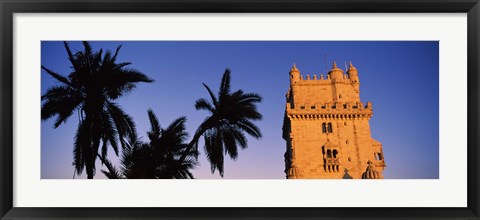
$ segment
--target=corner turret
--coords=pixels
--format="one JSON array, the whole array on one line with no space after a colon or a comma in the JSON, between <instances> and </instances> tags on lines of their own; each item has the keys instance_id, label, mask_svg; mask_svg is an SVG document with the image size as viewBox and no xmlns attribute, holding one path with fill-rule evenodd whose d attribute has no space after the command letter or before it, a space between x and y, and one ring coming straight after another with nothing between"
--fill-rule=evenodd
<instances>
[{"instance_id":1,"label":"corner turret","mask_svg":"<svg viewBox=\"0 0 480 220\"><path fill-rule=\"evenodd\" d=\"M365 172L363 173L361 178L364 179L383 179L383 177L381 173L377 171L376 170L372 162L369 160L367 163L368 165Z\"/></svg>"},{"instance_id":2,"label":"corner turret","mask_svg":"<svg viewBox=\"0 0 480 220\"><path fill-rule=\"evenodd\" d=\"M295 63L294 63L292 68L289 72L290 78L290 84L294 84L300 81L301 79L301 77L299 69L298 70Z\"/></svg>"},{"instance_id":3,"label":"corner turret","mask_svg":"<svg viewBox=\"0 0 480 220\"><path fill-rule=\"evenodd\" d=\"M347 72L348 75L350 80L351 80L352 85L357 93L359 93L359 86L360 86L358 74L358 70L353 66L351 62L349 64L349 68Z\"/></svg>"}]
</instances>

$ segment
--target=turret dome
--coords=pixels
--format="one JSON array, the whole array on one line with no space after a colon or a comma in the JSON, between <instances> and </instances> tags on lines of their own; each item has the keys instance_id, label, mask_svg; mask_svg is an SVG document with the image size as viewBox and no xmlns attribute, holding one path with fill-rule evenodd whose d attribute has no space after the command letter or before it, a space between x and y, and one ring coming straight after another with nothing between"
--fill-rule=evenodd
<instances>
[{"instance_id":1,"label":"turret dome","mask_svg":"<svg viewBox=\"0 0 480 220\"><path fill-rule=\"evenodd\" d=\"M383 179L383 177L380 172L376 171L374 165L373 167L373 163L370 160L366 163L368 163L368 165L365 172L362 175L362 179Z\"/></svg>"},{"instance_id":2,"label":"turret dome","mask_svg":"<svg viewBox=\"0 0 480 220\"><path fill-rule=\"evenodd\" d=\"M333 68L328 72L328 76L329 75L331 79L342 79L343 77L343 75L344 71L337 67L335 60L333 63Z\"/></svg>"},{"instance_id":3,"label":"turret dome","mask_svg":"<svg viewBox=\"0 0 480 220\"><path fill-rule=\"evenodd\" d=\"M351 74L349 73L354 72L358 72L358 69L357 71L356 67L353 66L351 62L349 62L349 67L347 73Z\"/></svg>"},{"instance_id":4,"label":"turret dome","mask_svg":"<svg viewBox=\"0 0 480 220\"><path fill-rule=\"evenodd\" d=\"M295 72L300 72L298 68L297 68L295 63L294 62L292 69L291 67L290 73Z\"/></svg>"}]
</instances>

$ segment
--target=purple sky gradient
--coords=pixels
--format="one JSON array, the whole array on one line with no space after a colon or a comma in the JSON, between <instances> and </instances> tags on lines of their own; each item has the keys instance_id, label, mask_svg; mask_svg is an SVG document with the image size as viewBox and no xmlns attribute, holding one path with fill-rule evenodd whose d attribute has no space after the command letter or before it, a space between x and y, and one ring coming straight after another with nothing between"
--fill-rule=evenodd
<instances>
[{"instance_id":1,"label":"purple sky gradient","mask_svg":"<svg viewBox=\"0 0 480 220\"><path fill-rule=\"evenodd\" d=\"M439 43L435 41L355 42L300 41L128 41L121 42L105 41L94 41L90 44L96 50L101 48L113 50L119 45L123 44L118 60L132 62L131 67L143 72L155 80L153 84L139 84L134 91L120 99L119 104L136 122L138 135L146 140L146 131L150 129L146 109L153 109L164 128L179 116L187 116L186 125L190 136L207 115L206 111L196 111L194 107L195 99L210 97L201 83L205 83L217 92L224 69L230 67L232 74L232 90L242 89L246 92L257 92L264 98L258 107L264 118L257 123L263 134L261 141L249 138L248 149L239 151L239 157L234 161L226 157L224 179L285 179L284 164L285 141L281 137L286 94L289 84L288 73L294 61L303 75L326 74L335 60L342 70L345 62L352 61L359 71L361 101L373 103L374 115L370 121L373 137L382 143L387 166L383 174L385 178L402 179L439 178ZM68 122L53 130L53 118L41 123L41 179L71 179L74 172L72 151L75 131L78 123L78 115L72 115ZM59 41L41 43L41 64L63 75L70 73L71 69L63 43ZM192 172L197 179L220 178L218 172L212 174L203 150L200 148L199 166ZM59 83L39 68L42 94L51 86ZM80 42L69 42L73 51L84 50ZM98 162L96 178L105 178L101 172L102 166ZM108 152L113 162L118 161L111 147ZM84 174L75 178L86 178Z\"/></svg>"}]
</instances>

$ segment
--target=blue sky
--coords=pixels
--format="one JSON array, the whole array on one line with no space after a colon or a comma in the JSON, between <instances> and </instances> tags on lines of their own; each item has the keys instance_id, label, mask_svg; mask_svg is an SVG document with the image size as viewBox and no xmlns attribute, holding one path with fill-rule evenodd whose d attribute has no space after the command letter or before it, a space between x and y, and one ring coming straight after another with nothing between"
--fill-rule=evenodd
<instances>
[{"instance_id":1,"label":"blue sky","mask_svg":"<svg viewBox=\"0 0 480 220\"><path fill-rule=\"evenodd\" d=\"M101 41L91 41L91 45L96 50L101 48L113 50L121 44L118 60L132 62L131 67L139 70L155 80L153 84L139 84L134 91L120 99L119 104L136 122L138 135L146 141L146 132L149 128L147 109L151 108L157 115L162 126L166 126L180 116L187 116L187 129L192 137L193 132L208 114L203 111L196 111L194 107L195 99L209 97L202 83L209 85L216 92L225 68L231 68L233 90L240 89L261 94L263 100L258 107L264 118L257 123L263 134L262 140L249 139L249 148L240 151L237 160L225 159L225 178L240 179L283 179L285 142L282 138L282 126L286 93L289 85L288 73L294 62L303 75L326 74L335 60L342 70L349 60L359 71L361 101L373 103L374 115L370 121L372 137L382 143L387 167L383 173L385 178L408 179L438 178L439 172L439 50L437 41L347 41L341 42L317 41ZM68 179L73 177L72 154L74 135L79 120L74 114L68 122L53 130L53 118L41 123L41 178L46 179L53 178ZM41 64L63 75L70 74L71 68L63 43L59 41L41 42ZM192 171L196 178L220 178L218 172L212 175L202 147L199 158L200 166ZM42 94L52 85L59 84L39 68ZM73 51L84 49L80 42L69 42ZM96 178L103 178L98 164ZM109 149L109 156L116 162L113 150ZM86 178L82 175L75 178Z\"/></svg>"}]
</instances>

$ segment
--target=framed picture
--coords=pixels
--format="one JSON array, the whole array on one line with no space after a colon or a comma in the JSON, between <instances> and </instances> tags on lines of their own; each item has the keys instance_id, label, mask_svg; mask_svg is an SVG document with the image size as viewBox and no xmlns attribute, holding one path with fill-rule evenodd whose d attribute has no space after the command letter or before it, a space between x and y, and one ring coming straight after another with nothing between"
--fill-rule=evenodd
<instances>
[{"instance_id":1,"label":"framed picture","mask_svg":"<svg viewBox=\"0 0 480 220\"><path fill-rule=\"evenodd\" d=\"M100 1L78 2L56 1L0 1L2 19L1 30L1 115L0 219L39 219L62 218L98 219L176 218L181 219L262 219L427 218L478 219L478 114L479 0L461 1L446 0L401 2L395 1L236 1ZM86 79L81 74L99 72Z\"/></svg>"}]
</instances>

